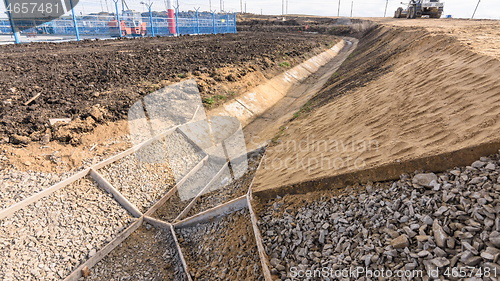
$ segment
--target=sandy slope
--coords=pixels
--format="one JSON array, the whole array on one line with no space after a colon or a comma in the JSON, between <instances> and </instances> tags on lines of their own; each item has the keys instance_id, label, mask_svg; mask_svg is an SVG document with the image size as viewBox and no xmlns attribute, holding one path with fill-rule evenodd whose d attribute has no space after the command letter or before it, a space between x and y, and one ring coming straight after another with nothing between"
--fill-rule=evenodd
<instances>
[{"instance_id":1,"label":"sandy slope","mask_svg":"<svg viewBox=\"0 0 500 281\"><path fill-rule=\"evenodd\" d=\"M380 27L359 43L361 47L346 67L350 69L331 81L331 85L324 90L318 101L324 104L306 116L293 121L280 139L283 143L269 149L261 170L257 172L254 184L255 191L297 183L379 165L453 150L498 139L500 126L500 61L490 56L480 55L466 48L454 38L406 28ZM366 77L372 81L362 81Z\"/></svg>"},{"instance_id":2,"label":"sandy slope","mask_svg":"<svg viewBox=\"0 0 500 281\"><path fill-rule=\"evenodd\" d=\"M500 59L500 21L494 20L478 20L456 19L418 19L412 20L388 18L370 18L369 20L386 25L409 27L423 27L430 32L434 34L445 34L456 38L463 44L470 48L474 51L478 53L492 56Z\"/></svg>"}]
</instances>

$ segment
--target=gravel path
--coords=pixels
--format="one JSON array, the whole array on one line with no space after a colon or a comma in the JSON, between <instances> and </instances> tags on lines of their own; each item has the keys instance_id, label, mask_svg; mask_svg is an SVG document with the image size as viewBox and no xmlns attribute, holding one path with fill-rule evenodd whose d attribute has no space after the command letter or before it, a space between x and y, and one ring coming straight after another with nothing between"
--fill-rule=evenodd
<instances>
[{"instance_id":1,"label":"gravel path","mask_svg":"<svg viewBox=\"0 0 500 281\"><path fill-rule=\"evenodd\" d=\"M0 209L4 209L33 195L67 178L71 176L74 173L66 173L59 175L50 173L36 172L31 171L27 172L24 172L16 170L0 170Z\"/></svg>"},{"instance_id":2,"label":"gravel path","mask_svg":"<svg viewBox=\"0 0 500 281\"><path fill-rule=\"evenodd\" d=\"M127 226L136 220L128 213L89 177L85 177L38 201L20 210L11 216L0 221L0 280L58 280L65 277L79 265L93 255Z\"/></svg>"},{"instance_id":3,"label":"gravel path","mask_svg":"<svg viewBox=\"0 0 500 281\"><path fill-rule=\"evenodd\" d=\"M141 226L90 270L90 275L84 280L169 280L184 281L184 272L171 232L166 230L155 228L147 224Z\"/></svg>"},{"instance_id":4,"label":"gravel path","mask_svg":"<svg viewBox=\"0 0 500 281\"><path fill-rule=\"evenodd\" d=\"M157 141L133 154L127 156L109 165L102 168L98 171L105 178L133 204L139 208L143 213L149 209L153 204L167 193L175 184L172 172L164 156L165 154L162 141Z\"/></svg>"},{"instance_id":5,"label":"gravel path","mask_svg":"<svg viewBox=\"0 0 500 281\"><path fill-rule=\"evenodd\" d=\"M211 192L202 195L190 211L188 217L212 208L244 195L247 193L261 159L265 151L263 149L249 155L248 160L248 170L240 178L221 187L220 184L229 178L231 178L230 174L223 173L216 182L215 186L211 187Z\"/></svg>"},{"instance_id":6,"label":"gravel path","mask_svg":"<svg viewBox=\"0 0 500 281\"><path fill-rule=\"evenodd\" d=\"M263 280L257 248L253 233L248 210L244 209L219 219L211 223L201 224L194 227L188 228L177 229L176 232L189 268L191 276L196 280Z\"/></svg>"},{"instance_id":7,"label":"gravel path","mask_svg":"<svg viewBox=\"0 0 500 281\"><path fill-rule=\"evenodd\" d=\"M468 276L480 277L488 271L491 277L495 272L500 275L499 259L500 255L500 199L499 154L475 162L471 165L439 174L402 175L399 181L349 188L339 194L334 192L288 196L268 202L259 222L266 251L269 257L274 280L285 280L300 270L328 269L342 270L360 266L374 270L378 269L391 270L394 275L399 270L425 270L420 273L424 276L432 272L447 279L463 270Z\"/></svg>"}]
</instances>

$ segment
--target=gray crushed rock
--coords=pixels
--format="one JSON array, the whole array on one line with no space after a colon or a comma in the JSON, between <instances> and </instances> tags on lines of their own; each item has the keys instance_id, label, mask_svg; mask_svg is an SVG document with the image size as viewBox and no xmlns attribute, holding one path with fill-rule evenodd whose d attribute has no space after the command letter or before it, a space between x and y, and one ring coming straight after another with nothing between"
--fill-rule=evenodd
<instances>
[{"instance_id":1,"label":"gray crushed rock","mask_svg":"<svg viewBox=\"0 0 500 281\"><path fill-rule=\"evenodd\" d=\"M82 263L92 256L134 221L136 220L108 194L98 186L91 178L87 176L16 212L12 215L0 221L0 280L56 280L63 279Z\"/></svg>"},{"instance_id":2,"label":"gray crushed rock","mask_svg":"<svg viewBox=\"0 0 500 281\"><path fill-rule=\"evenodd\" d=\"M375 270L421 270L425 281L429 272L438 270L440 277L452 278L453 270L464 270L467 276L489 279L485 272L500 274L500 162L500 155L494 155L488 158L483 157L470 166L453 169L445 173L433 174L402 175L399 181L351 187L339 192L321 193L307 201L307 195L289 195L269 201L259 219L259 227L263 235L264 248L270 260L273 280L291 280L292 270L310 270L326 268L336 270L360 266ZM360 280L367 280L366 275L359 275ZM483 276L476 275L480 267Z\"/></svg>"}]
</instances>

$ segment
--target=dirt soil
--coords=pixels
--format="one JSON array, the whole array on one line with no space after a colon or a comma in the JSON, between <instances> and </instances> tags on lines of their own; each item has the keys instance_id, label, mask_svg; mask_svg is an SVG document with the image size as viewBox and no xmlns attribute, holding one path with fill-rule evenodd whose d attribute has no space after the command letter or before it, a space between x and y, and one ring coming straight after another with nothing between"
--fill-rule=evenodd
<instances>
[{"instance_id":1,"label":"dirt soil","mask_svg":"<svg viewBox=\"0 0 500 281\"><path fill-rule=\"evenodd\" d=\"M141 226L136 230L112 251L94 266L91 270L91 274L84 280L174 280L181 281L185 280L184 275L183 267L178 255L174 240L170 231L155 228L147 224Z\"/></svg>"},{"instance_id":2,"label":"dirt soil","mask_svg":"<svg viewBox=\"0 0 500 281\"><path fill-rule=\"evenodd\" d=\"M104 158L129 147L127 116L129 107L142 97L159 88L187 79L196 78L206 108L210 109L250 89L266 79L274 76L333 45L339 39L334 36L293 32L284 32L271 34L259 32L243 32L236 34L191 37L129 39L57 43L38 43L0 46L0 69L4 75L0 79L0 153L0 168L13 167L20 170L30 170L60 172L78 169L99 157ZM48 121L53 118L68 118L72 120L69 124L62 122L50 125ZM26 104L33 96L38 98ZM54 161L55 152L58 161Z\"/></svg>"},{"instance_id":3,"label":"dirt soil","mask_svg":"<svg viewBox=\"0 0 500 281\"><path fill-rule=\"evenodd\" d=\"M26 145L0 144L0 169L11 169L23 171L29 171L27 170L55 173L59 174L70 171L75 172L91 165L97 163L131 147L131 142L128 133L128 121L115 121L97 125L91 133L83 133L78 135L80 141L80 145L76 146L54 140L48 143L32 142Z\"/></svg>"},{"instance_id":4,"label":"dirt soil","mask_svg":"<svg viewBox=\"0 0 500 281\"><path fill-rule=\"evenodd\" d=\"M317 71L287 91L286 95L264 113L247 125L243 129L247 150L251 150L261 146L267 141L268 143L278 138L286 129L290 120L310 109L309 100L316 95L330 78L339 68L349 56L356 48L358 40L352 37L343 37L345 43L343 48L339 51L335 57L328 62Z\"/></svg>"},{"instance_id":5,"label":"dirt soil","mask_svg":"<svg viewBox=\"0 0 500 281\"><path fill-rule=\"evenodd\" d=\"M274 147L269 147L261 169L257 172L254 184L255 191L278 187L315 179L319 179L357 170L451 151L470 146L497 140L500 123L500 83L498 79L500 64L498 58L478 53L455 37L417 27L378 26L361 38L358 47L327 83L325 87L310 103L308 107L289 123Z\"/></svg>"},{"instance_id":6,"label":"dirt soil","mask_svg":"<svg viewBox=\"0 0 500 281\"><path fill-rule=\"evenodd\" d=\"M278 34L243 33L223 35L170 37L58 43L35 43L19 45L1 45L0 68L3 74L0 80L0 121L0 135L4 142L8 139L11 144L24 144L33 141L40 141L47 132L51 137L63 142L79 143L79 139L74 139L71 133L83 133L91 131L95 122L114 121L126 118L129 106L142 96L154 90L185 78L194 77L201 81L200 89L204 98L214 95L217 89L216 82L236 82L249 73L262 70L272 73L280 70L278 64L286 60L291 64L306 57L306 53L318 51L332 43L332 37L319 35L286 33ZM49 118L61 118L82 119L72 124L69 132L60 132L58 127L50 128L48 122ZM30 103L25 103L38 94L41 95ZM228 92L217 91L218 95L229 95Z\"/></svg>"},{"instance_id":7,"label":"dirt soil","mask_svg":"<svg viewBox=\"0 0 500 281\"><path fill-rule=\"evenodd\" d=\"M365 25L370 24L370 19L364 19L337 18L329 17L321 17L297 15L278 16L274 16L246 14L237 15L237 20L238 30L245 31L273 32L294 31L292 32L311 33L317 33L341 36L347 36L356 37L362 33Z\"/></svg>"}]
</instances>

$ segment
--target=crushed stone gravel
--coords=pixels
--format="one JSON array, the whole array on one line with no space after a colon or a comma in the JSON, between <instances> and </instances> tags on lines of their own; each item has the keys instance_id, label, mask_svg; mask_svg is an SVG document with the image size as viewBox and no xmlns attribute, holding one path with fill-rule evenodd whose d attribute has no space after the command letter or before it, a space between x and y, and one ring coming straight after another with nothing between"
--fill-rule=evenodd
<instances>
[{"instance_id":1,"label":"crushed stone gravel","mask_svg":"<svg viewBox=\"0 0 500 281\"><path fill-rule=\"evenodd\" d=\"M175 184L172 172L168 163L163 155L165 155L162 141L157 141L141 149L140 150L98 170L99 173L107 180L123 195L143 213L148 210L151 206L168 192ZM164 153L157 153L159 151Z\"/></svg>"},{"instance_id":2,"label":"crushed stone gravel","mask_svg":"<svg viewBox=\"0 0 500 281\"><path fill-rule=\"evenodd\" d=\"M287 280L300 270L326 269L341 273L343 269L362 267L380 273L382 269L394 273L398 270L408 271L419 270L422 275L414 280L427 280L434 275L455 280L459 276L496 280L500 272L500 179L500 154L487 157L483 157L469 166L453 169L443 173L418 173L414 175L402 174L399 181L351 186L343 190L297 195L289 195L268 201L263 208L258 223L263 236L264 247L270 261L273 280ZM353 277L359 280L369 280L362 273Z\"/></svg>"},{"instance_id":3,"label":"crushed stone gravel","mask_svg":"<svg viewBox=\"0 0 500 281\"><path fill-rule=\"evenodd\" d=\"M8 217L0 220L0 280L58 280L64 278L83 262L93 255L129 225L136 220L114 200L112 196L100 188L91 178L87 176L20 210Z\"/></svg>"},{"instance_id":4,"label":"crushed stone gravel","mask_svg":"<svg viewBox=\"0 0 500 281\"><path fill-rule=\"evenodd\" d=\"M205 157L204 153L193 146L180 132L174 131L174 132L165 137L165 147L167 155L167 158L174 175L174 178L178 181L184 177L190 171Z\"/></svg>"},{"instance_id":5,"label":"crushed stone gravel","mask_svg":"<svg viewBox=\"0 0 500 281\"><path fill-rule=\"evenodd\" d=\"M60 175L49 173L31 171L25 172L14 169L0 170L0 209L3 209L28 198L33 195L71 176L74 173L64 173Z\"/></svg>"},{"instance_id":6,"label":"crushed stone gravel","mask_svg":"<svg viewBox=\"0 0 500 281\"><path fill-rule=\"evenodd\" d=\"M193 207L188 214L188 217L192 216L196 214L215 207L237 198L246 194L254 177L261 159L266 149L260 149L248 154L248 169L241 177L220 187L221 184L231 178L231 174L224 173L214 182L218 185L211 186L209 192L201 195L197 202Z\"/></svg>"},{"instance_id":7,"label":"crushed stone gravel","mask_svg":"<svg viewBox=\"0 0 500 281\"><path fill-rule=\"evenodd\" d=\"M209 182L218 171L221 165L213 161L208 161L206 165L202 166L199 170L188 178L168 200L153 213L153 217L167 222L171 222L176 219L181 212L187 207Z\"/></svg>"},{"instance_id":8,"label":"crushed stone gravel","mask_svg":"<svg viewBox=\"0 0 500 281\"><path fill-rule=\"evenodd\" d=\"M170 230L166 230L153 227L149 224L145 223L136 230L90 270L90 275L84 280L161 280L184 281L185 274Z\"/></svg>"},{"instance_id":9,"label":"crushed stone gravel","mask_svg":"<svg viewBox=\"0 0 500 281\"><path fill-rule=\"evenodd\" d=\"M263 280L258 252L250 220L250 215L248 209L244 209L220 218L212 222L198 225L193 227L177 229L176 232L193 280Z\"/></svg>"}]
</instances>

